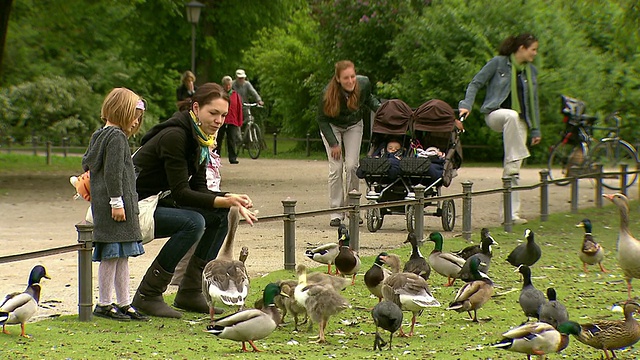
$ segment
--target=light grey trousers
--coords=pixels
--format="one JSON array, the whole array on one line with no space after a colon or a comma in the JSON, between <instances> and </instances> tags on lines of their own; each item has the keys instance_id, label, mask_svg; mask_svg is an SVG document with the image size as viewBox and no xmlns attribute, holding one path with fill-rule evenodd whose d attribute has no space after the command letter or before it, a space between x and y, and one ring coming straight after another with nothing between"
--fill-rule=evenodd
<instances>
[{"instance_id":1,"label":"light grey trousers","mask_svg":"<svg viewBox=\"0 0 640 360\"><path fill-rule=\"evenodd\" d=\"M359 157L363 133L363 120L356 124L346 128L342 128L332 125L331 126L339 145L342 149L342 154L341 158L337 160L332 158L331 153L331 149L325 137L321 134L322 139L327 153L329 165L328 187L329 191L329 202L330 208L335 208L345 206L348 193L353 190L359 190L359 180L356 175L356 171L359 164ZM342 212L331 213L331 219L337 218L343 220L344 216Z\"/></svg>"},{"instance_id":2,"label":"light grey trousers","mask_svg":"<svg viewBox=\"0 0 640 360\"><path fill-rule=\"evenodd\" d=\"M529 157L530 155L527 145L528 135L527 131L528 129L526 122L520 118L516 111L509 109L498 109L486 115L485 120L486 124L494 131L503 133L504 152L503 173L503 177L511 176L512 180L512 185L517 187L519 180L519 174L523 159ZM519 192L512 192L512 219L519 218L520 204ZM500 218L503 219L503 212L504 206L501 205L500 212Z\"/></svg>"}]
</instances>

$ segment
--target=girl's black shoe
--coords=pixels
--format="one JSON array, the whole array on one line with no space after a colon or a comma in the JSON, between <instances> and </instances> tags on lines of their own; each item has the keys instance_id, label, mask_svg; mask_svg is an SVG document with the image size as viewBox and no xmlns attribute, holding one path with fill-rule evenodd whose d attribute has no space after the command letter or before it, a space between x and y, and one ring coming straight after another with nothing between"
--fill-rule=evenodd
<instances>
[{"instance_id":1,"label":"girl's black shoe","mask_svg":"<svg viewBox=\"0 0 640 360\"><path fill-rule=\"evenodd\" d=\"M96 305L92 315L109 319L121 321L127 321L131 320L130 316L123 313L115 306L113 304L109 304L104 306Z\"/></svg>"},{"instance_id":2,"label":"girl's black shoe","mask_svg":"<svg viewBox=\"0 0 640 360\"><path fill-rule=\"evenodd\" d=\"M138 321L149 321L150 319L148 316L138 311L133 307L131 305L127 305L122 307L118 307L116 306L121 313L127 315L131 320Z\"/></svg>"}]
</instances>

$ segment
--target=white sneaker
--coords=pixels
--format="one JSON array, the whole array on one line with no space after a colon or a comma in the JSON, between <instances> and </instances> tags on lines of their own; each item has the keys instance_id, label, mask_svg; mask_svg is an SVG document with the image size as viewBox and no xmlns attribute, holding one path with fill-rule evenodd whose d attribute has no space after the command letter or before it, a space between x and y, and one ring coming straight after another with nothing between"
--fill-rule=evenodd
<instances>
[{"instance_id":1,"label":"white sneaker","mask_svg":"<svg viewBox=\"0 0 640 360\"><path fill-rule=\"evenodd\" d=\"M513 224L518 225L526 224L529 222L526 219L518 217L513 217L512 220Z\"/></svg>"}]
</instances>

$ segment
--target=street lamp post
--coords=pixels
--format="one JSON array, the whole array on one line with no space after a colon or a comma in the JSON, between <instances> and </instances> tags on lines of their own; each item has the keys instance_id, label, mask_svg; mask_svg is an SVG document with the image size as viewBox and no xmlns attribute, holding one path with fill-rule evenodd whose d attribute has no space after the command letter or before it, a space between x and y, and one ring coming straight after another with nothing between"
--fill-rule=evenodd
<instances>
[{"instance_id":1,"label":"street lamp post","mask_svg":"<svg viewBox=\"0 0 640 360\"><path fill-rule=\"evenodd\" d=\"M201 10L205 5L199 2L194 0L186 4L186 8L187 18L188 22L192 24L192 37L191 60L191 70L194 74L196 73L195 66L195 59L196 49L195 51L196 43L196 26L199 21Z\"/></svg>"}]
</instances>

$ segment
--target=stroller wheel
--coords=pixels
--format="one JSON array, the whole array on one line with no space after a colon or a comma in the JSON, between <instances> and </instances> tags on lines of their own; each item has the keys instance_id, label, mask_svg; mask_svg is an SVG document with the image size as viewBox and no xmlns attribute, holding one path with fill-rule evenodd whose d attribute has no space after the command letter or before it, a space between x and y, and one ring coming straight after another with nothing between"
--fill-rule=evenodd
<instances>
[{"instance_id":1,"label":"stroller wheel","mask_svg":"<svg viewBox=\"0 0 640 360\"><path fill-rule=\"evenodd\" d=\"M455 216L456 214L454 200L446 200L442 202L441 215L442 226L444 231L452 231L455 225Z\"/></svg>"},{"instance_id":2,"label":"stroller wheel","mask_svg":"<svg viewBox=\"0 0 640 360\"><path fill-rule=\"evenodd\" d=\"M381 213L380 208L375 208L373 209L367 209L366 215L367 229L371 232L375 232L380 229L383 223L384 217ZM371 202L374 203L376 202Z\"/></svg>"},{"instance_id":3,"label":"stroller wheel","mask_svg":"<svg viewBox=\"0 0 640 360\"><path fill-rule=\"evenodd\" d=\"M405 206L405 211L406 227L408 232L414 232L415 230L415 210L414 206L410 205Z\"/></svg>"}]
</instances>

